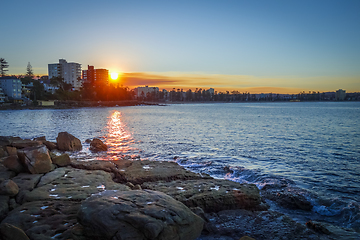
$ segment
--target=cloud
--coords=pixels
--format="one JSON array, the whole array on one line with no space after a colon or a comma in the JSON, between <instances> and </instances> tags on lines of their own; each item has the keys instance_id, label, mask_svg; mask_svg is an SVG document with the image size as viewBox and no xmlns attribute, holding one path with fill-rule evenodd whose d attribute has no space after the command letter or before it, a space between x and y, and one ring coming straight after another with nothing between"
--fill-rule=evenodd
<instances>
[{"instance_id":1,"label":"cloud","mask_svg":"<svg viewBox=\"0 0 360 240\"><path fill-rule=\"evenodd\" d=\"M121 76L121 81L122 85L132 87L140 86L145 85L154 85L158 86L169 85L178 83L177 80L169 77L159 75L144 73L139 72L135 73L123 73Z\"/></svg>"},{"instance_id":2,"label":"cloud","mask_svg":"<svg viewBox=\"0 0 360 240\"><path fill-rule=\"evenodd\" d=\"M250 78L247 76L241 76L208 74L181 73L175 73L171 72L165 73L149 73L140 72L136 73L123 73L121 77L122 84L131 87L135 87L141 85L149 85L157 86L168 89L177 88L189 88L193 89L198 88L213 87L211 88L220 87L238 87L239 84L249 84L246 79Z\"/></svg>"}]
</instances>

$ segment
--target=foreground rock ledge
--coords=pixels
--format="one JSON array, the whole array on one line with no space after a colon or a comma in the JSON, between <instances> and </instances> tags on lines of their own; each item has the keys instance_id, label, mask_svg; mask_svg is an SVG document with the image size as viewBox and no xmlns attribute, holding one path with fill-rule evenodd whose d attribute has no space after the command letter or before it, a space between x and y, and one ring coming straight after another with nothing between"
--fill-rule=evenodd
<instances>
[{"instance_id":1,"label":"foreground rock ledge","mask_svg":"<svg viewBox=\"0 0 360 240\"><path fill-rule=\"evenodd\" d=\"M319 222L297 223L285 215L268 210L255 185L237 183L225 180L214 179L208 175L190 172L174 162L165 162L124 159L113 161L81 161L71 158L66 154L59 155L58 151L48 152L45 146L50 150L59 148L56 143L48 142L44 136L31 140L23 140L17 137L0 137L0 201L0 240L68 239L75 240L100 239L123 240L152 239L194 239L202 232L198 240L238 240L247 235L257 240L295 239L338 240L360 239L360 233L349 228L344 229ZM264 199L271 199L288 208L310 210L311 204L304 201L301 193L290 188L284 189L281 183L279 188L266 185L261 192ZM81 149L81 143L71 135L66 133L66 151L76 151ZM203 221L191 212L190 209L205 221L202 231ZM94 219L84 217L89 214L89 209ZM105 229L112 229L112 237Z\"/></svg>"},{"instance_id":2,"label":"foreground rock ledge","mask_svg":"<svg viewBox=\"0 0 360 240\"><path fill-rule=\"evenodd\" d=\"M87 237L97 239L98 236L102 239L135 239L139 240L152 239L169 239L190 240L195 239L200 235L203 228L203 220L192 212L189 208L165 194L160 192L147 190L138 190L134 191L106 191L94 195L82 202L78 215L79 222L84 226Z\"/></svg>"}]
</instances>

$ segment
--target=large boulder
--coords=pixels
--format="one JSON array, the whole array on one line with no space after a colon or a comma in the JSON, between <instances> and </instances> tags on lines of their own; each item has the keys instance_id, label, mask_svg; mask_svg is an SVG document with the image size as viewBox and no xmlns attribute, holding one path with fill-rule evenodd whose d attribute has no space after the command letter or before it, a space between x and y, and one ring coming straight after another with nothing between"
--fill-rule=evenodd
<instances>
[{"instance_id":1,"label":"large boulder","mask_svg":"<svg viewBox=\"0 0 360 240\"><path fill-rule=\"evenodd\" d=\"M30 173L34 174L45 173L46 173L52 170L53 168L52 162L47 147L43 145L29 148L25 148L18 151L18 155L20 160Z\"/></svg>"},{"instance_id":2,"label":"large boulder","mask_svg":"<svg viewBox=\"0 0 360 240\"><path fill-rule=\"evenodd\" d=\"M52 157L52 162L58 166L63 167L69 165L70 165L71 161L71 160L68 154L63 154L61 155Z\"/></svg>"},{"instance_id":3,"label":"large boulder","mask_svg":"<svg viewBox=\"0 0 360 240\"><path fill-rule=\"evenodd\" d=\"M4 240L29 240L28 236L27 236L23 230L10 224L6 223L0 225L0 231Z\"/></svg>"},{"instance_id":4,"label":"large boulder","mask_svg":"<svg viewBox=\"0 0 360 240\"><path fill-rule=\"evenodd\" d=\"M56 139L58 149L64 151L78 151L82 149L82 145L80 140L72 135L66 132L60 132L59 134L58 132L58 137Z\"/></svg>"},{"instance_id":5,"label":"large boulder","mask_svg":"<svg viewBox=\"0 0 360 240\"><path fill-rule=\"evenodd\" d=\"M94 195L82 202L81 206L78 213L78 220L84 227L89 238L98 239L135 239L142 240L151 239L155 240L166 239L190 240L195 239L199 236L203 228L203 220L192 212L189 208L164 193L147 190L137 190L135 191L106 191L102 193Z\"/></svg>"},{"instance_id":6,"label":"large boulder","mask_svg":"<svg viewBox=\"0 0 360 240\"><path fill-rule=\"evenodd\" d=\"M57 149L57 144L53 142L48 141L44 141L43 143L50 151L53 150Z\"/></svg>"},{"instance_id":7,"label":"large boulder","mask_svg":"<svg viewBox=\"0 0 360 240\"><path fill-rule=\"evenodd\" d=\"M19 190L19 188L15 182L11 180L7 179L9 180L5 180L0 183L0 195L14 196L18 194Z\"/></svg>"},{"instance_id":8,"label":"large boulder","mask_svg":"<svg viewBox=\"0 0 360 240\"><path fill-rule=\"evenodd\" d=\"M4 166L10 170L15 172L18 173L26 171L23 165L19 159L17 155L11 155L7 157L6 157L3 162Z\"/></svg>"},{"instance_id":9,"label":"large boulder","mask_svg":"<svg viewBox=\"0 0 360 240\"><path fill-rule=\"evenodd\" d=\"M235 209L265 210L266 206L262 205L259 189L253 184L242 184L228 180L212 179L201 179L199 180L190 180L184 181L180 180L169 182L148 182L142 184L142 188L154 190L163 192L171 196L189 207L200 207L206 212L217 212L222 210Z\"/></svg>"},{"instance_id":10,"label":"large boulder","mask_svg":"<svg viewBox=\"0 0 360 240\"><path fill-rule=\"evenodd\" d=\"M16 155L17 155L17 148L9 146L6 146L5 148L9 156Z\"/></svg>"},{"instance_id":11,"label":"large boulder","mask_svg":"<svg viewBox=\"0 0 360 240\"><path fill-rule=\"evenodd\" d=\"M102 151L107 151L108 149L107 145L104 144L100 139L94 138L90 143L90 150L95 152Z\"/></svg>"}]
</instances>

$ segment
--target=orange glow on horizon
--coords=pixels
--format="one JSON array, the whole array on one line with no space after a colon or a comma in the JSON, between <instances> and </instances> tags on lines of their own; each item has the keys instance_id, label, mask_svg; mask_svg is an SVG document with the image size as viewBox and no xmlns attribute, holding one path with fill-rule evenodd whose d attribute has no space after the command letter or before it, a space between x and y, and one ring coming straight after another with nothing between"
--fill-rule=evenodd
<instances>
[{"instance_id":1,"label":"orange glow on horizon","mask_svg":"<svg viewBox=\"0 0 360 240\"><path fill-rule=\"evenodd\" d=\"M279 76L281 77L262 77L242 75L210 74L177 73L135 72L126 73L124 72L121 77L123 85L132 88L143 86L159 87L160 90L165 89L169 91L173 89L181 89L185 92L190 89L193 91L197 88L202 90L212 88L218 92L234 91L245 92L252 94L268 93L279 94L297 94L304 91L307 92L311 91L322 92L332 92L338 89L344 89L348 92L360 92L360 86L356 77L333 77L329 76L313 77Z\"/></svg>"}]
</instances>

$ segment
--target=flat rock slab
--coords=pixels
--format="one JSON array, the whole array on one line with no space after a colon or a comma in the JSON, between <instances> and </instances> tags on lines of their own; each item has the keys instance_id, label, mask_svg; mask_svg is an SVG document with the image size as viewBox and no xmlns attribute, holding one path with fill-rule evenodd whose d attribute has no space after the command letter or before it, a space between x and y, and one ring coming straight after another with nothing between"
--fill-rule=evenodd
<instances>
[{"instance_id":1,"label":"flat rock slab","mask_svg":"<svg viewBox=\"0 0 360 240\"><path fill-rule=\"evenodd\" d=\"M190 180L184 181L180 180L169 182L148 182L141 184L142 188L154 190L163 192L171 196L189 207L200 207L206 212L216 212L229 209L259 209L261 206L261 199L258 188L253 184L242 184L228 180L212 179L203 179L199 180Z\"/></svg>"},{"instance_id":2,"label":"flat rock slab","mask_svg":"<svg viewBox=\"0 0 360 240\"><path fill-rule=\"evenodd\" d=\"M41 141L37 141L25 139L15 139L13 140L12 140L10 145L13 147L20 149L22 148L26 148L38 146L42 145L42 143Z\"/></svg>"},{"instance_id":3,"label":"flat rock slab","mask_svg":"<svg viewBox=\"0 0 360 240\"><path fill-rule=\"evenodd\" d=\"M241 209L239 210L226 210L218 213L206 214L208 221L205 225L203 234L199 239L204 240L229 238L232 239L237 240L244 236L248 236L258 240L266 240L303 239L313 240L342 239L340 238L333 238L327 235L317 233L309 229L303 224L298 223L287 216L278 212L268 211L254 212Z\"/></svg>"},{"instance_id":4,"label":"flat rock slab","mask_svg":"<svg viewBox=\"0 0 360 240\"><path fill-rule=\"evenodd\" d=\"M100 170L95 170L91 171L71 168L66 168L66 174L53 180L46 184L36 188L32 191L25 194L23 202L57 199L58 200L70 200L79 201L84 200L92 194L101 192L106 189L113 190L117 190L126 191L131 189L123 184L113 182L111 174Z\"/></svg>"},{"instance_id":5,"label":"flat rock slab","mask_svg":"<svg viewBox=\"0 0 360 240\"><path fill-rule=\"evenodd\" d=\"M43 175L44 174L34 174L24 173L20 173L15 177L11 179L18 185L20 190L29 190L29 191L33 190L38 183L39 183L40 179Z\"/></svg>"},{"instance_id":6,"label":"flat rock slab","mask_svg":"<svg viewBox=\"0 0 360 240\"><path fill-rule=\"evenodd\" d=\"M124 176L125 169L130 166L132 165L133 161L129 160L121 159L122 160L110 161L102 160L84 161L80 161L72 160L70 165L74 168L90 170L102 170L107 172L112 173L114 181L122 183L126 183L127 182Z\"/></svg>"},{"instance_id":7,"label":"flat rock slab","mask_svg":"<svg viewBox=\"0 0 360 240\"><path fill-rule=\"evenodd\" d=\"M116 170L120 170L125 171L125 169L131 165L132 165L132 161L130 160L120 160L114 161L100 160L84 161L80 161L72 160L71 162L71 166L75 168L81 169L94 170L102 170L108 172L112 172Z\"/></svg>"},{"instance_id":8,"label":"flat rock slab","mask_svg":"<svg viewBox=\"0 0 360 240\"><path fill-rule=\"evenodd\" d=\"M3 220L2 224L8 223L23 230L30 239L75 239L72 233L73 228L77 225L77 212L81 203L66 201L37 201L35 202L26 203L16 208L8 214L8 216Z\"/></svg>"},{"instance_id":9,"label":"flat rock slab","mask_svg":"<svg viewBox=\"0 0 360 240\"><path fill-rule=\"evenodd\" d=\"M134 191L107 191L94 195L82 202L78 215L79 222L84 226L85 230L90 239L110 239L114 240L129 239L143 240L148 239L158 240L163 239L170 239L189 240L196 239L200 234L203 228L203 220L192 212L189 208L164 193L147 190L138 190Z\"/></svg>"},{"instance_id":10,"label":"flat rock slab","mask_svg":"<svg viewBox=\"0 0 360 240\"><path fill-rule=\"evenodd\" d=\"M53 171L49 172L42 176L37 186L38 187L48 184L57 179L64 176L69 170L66 168L58 168Z\"/></svg>"},{"instance_id":11,"label":"flat rock slab","mask_svg":"<svg viewBox=\"0 0 360 240\"><path fill-rule=\"evenodd\" d=\"M134 184L141 184L145 182L163 181L167 182L175 180L179 180L202 179L206 178L213 179L207 175L201 175L187 170L180 166L174 162L166 162L143 160L144 161L137 160L139 161L133 161L131 165L125 169L124 174L125 180Z\"/></svg>"},{"instance_id":12,"label":"flat rock slab","mask_svg":"<svg viewBox=\"0 0 360 240\"><path fill-rule=\"evenodd\" d=\"M17 184L19 188L19 192L17 196L16 197L16 202L21 203L23 202L24 195L29 192L33 190L37 185L43 175L44 174L36 174L24 173L20 173L15 177L11 179Z\"/></svg>"}]
</instances>

